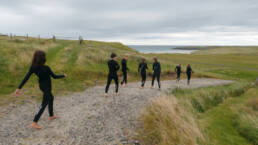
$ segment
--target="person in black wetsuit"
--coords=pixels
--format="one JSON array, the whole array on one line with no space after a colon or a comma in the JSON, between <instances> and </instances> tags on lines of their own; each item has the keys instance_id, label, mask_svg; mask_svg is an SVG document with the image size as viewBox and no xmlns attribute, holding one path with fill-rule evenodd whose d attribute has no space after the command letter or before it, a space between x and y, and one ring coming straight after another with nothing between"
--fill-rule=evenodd
<instances>
[{"instance_id":1,"label":"person in black wetsuit","mask_svg":"<svg viewBox=\"0 0 258 145\"><path fill-rule=\"evenodd\" d=\"M112 53L111 56L111 60L108 61L109 75L108 73L107 83L105 91L105 97L109 96L108 95L109 86L110 86L112 80L114 79L116 88L116 95L118 95L118 91L119 87L118 78L117 71L118 71L120 67L116 60L117 56L115 53Z\"/></svg>"},{"instance_id":2,"label":"person in black wetsuit","mask_svg":"<svg viewBox=\"0 0 258 145\"><path fill-rule=\"evenodd\" d=\"M142 80L141 88L144 88L145 83L146 79L146 69L148 69L147 63L146 63L144 58L143 58L141 63L139 64L138 68L138 72L142 73L141 74Z\"/></svg>"},{"instance_id":3,"label":"person in black wetsuit","mask_svg":"<svg viewBox=\"0 0 258 145\"><path fill-rule=\"evenodd\" d=\"M153 64L153 69L154 73L153 71L152 84L152 89L154 85L155 78L157 78L159 89L161 89L160 77L161 71L161 66L157 59L158 58L153 58L154 63Z\"/></svg>"},{"instance_id":4,"label":"person in black wetsuit","mask_svg":"<svg viewBox=\"0 0 258 145\"><path fill-rule=\"evenodd\" d=\"M181 81L180 80L180 77L182 72L181 68L181 64L180 63L177 67L176 65L175 71L177 75L177 82Z\"/></svg>"},{"instance_id":5,"label":"person in black wetsuit","mask_svg":"<svg viewBox=\"0 0 258 145\"><path fill-rule=\"evenodd\" d=\"M42 127L36 122L38 122L46 107L48 104L49 116L49 120L53 120L56 119L56 115L55 117L53 111L53 107L54 95L53 97L52 92L51 77L57 79L66 77L66 75L57 75L53 73L49 66L45 65L46 59L46 55L44 51L39 50L34 53L34 55L31 66L29 70L29 71L23 80L20 84L18 88L15 93L18 96L20 93L20 91L25 84L29 79L32 74L36 74L39 79L39 87L43 94L42 104L41 104L38 112L35 116L32 125L31 123L31 127L37 129L41 129Z\"/></svg>"},{"instance_id":6,"label":"person in black wetsuit","mask_svg":"<svg viewBox=\"0 0 258 145\"><path fill-rule=\"evenodd\" d=\"M190 65L189 63L186 69L187 79L187 84L190 85L190 81L192 73L194 73Z\"/></svg>"},{"instance_id":7,"label":"person in black wetsuit","mask_svg":"<svg viewBox=\"0 0 258 145\"><path fill-rule=\"evenodd\" d=\"M126 86L127 82L127 73L129 70L127 66L128 55L124 55L126 56L122 59L121 63L122 67L123 79L121 83L121 85L125 84Z\"/></svg>"}]
</instances>

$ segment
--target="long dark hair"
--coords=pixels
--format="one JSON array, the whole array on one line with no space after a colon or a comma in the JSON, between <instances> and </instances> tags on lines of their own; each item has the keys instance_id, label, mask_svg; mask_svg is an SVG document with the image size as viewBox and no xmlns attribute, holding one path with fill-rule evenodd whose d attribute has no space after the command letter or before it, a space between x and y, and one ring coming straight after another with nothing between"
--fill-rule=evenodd
<instances>
[{"instance_id":1,"label":"long dark hair","mask_svg":"<svg viewBox=\"0 0 258 145\"><path fill-rule=\"evenodd\" d=\"M46 53L45 52L41 50L36 50L38 51L35 51L32 61L32 67L44 66L43 65L45 64L46 60Z\"/></svg>"}]
</instances>

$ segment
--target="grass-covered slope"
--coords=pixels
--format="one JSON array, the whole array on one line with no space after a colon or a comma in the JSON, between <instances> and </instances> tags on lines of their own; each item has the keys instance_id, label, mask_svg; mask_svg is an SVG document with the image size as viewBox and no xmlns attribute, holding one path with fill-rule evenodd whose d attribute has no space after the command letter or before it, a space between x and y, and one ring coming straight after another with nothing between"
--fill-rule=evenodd
<instances>
[{"instance_id":1,"label":"grass-covered slope","mask_svg":"<svg viewBox=\"0 0 258 145\"><path fill-rule=\"evenodd\" d=\"M54 85L54 90L60 92L80 91L84 89L88 86L100 83L105 79L108 69L106 63L109 58L111 52L117 53L120 58L127 54L131 55L129 65L131 69L131 75L136 75L136 67L141 56L138 52L119 43L109 43L94 41L84 41L84 45L79 45L78 41L62 40L58 40L54 41L50 39L43 39L39 40L34 38L25 39L21 37L17 37L12 39L2 36L0 39L0 87L1 85L0 94L0 101L3 105L4 100L8 100L12 97L10 95L18 86L18 85L28 71L34 51L39 49L47 52L47 63L52 69L52 70L58 74L64 73L68 74L68 78L60 80L53 81ZM38 88L37 79L34 75L29 81L24 88L30 91L25 91L25 95L35 95L39 96L37 88Z\"/></svg>"},{"instance_id":2,"label":"grass-covered slope","mask_svg":"<svg viewBox=\"0 0 258 145\"><path fill-rule=\"evenodd\" d=\"M257 109L258 103L257 99L258 95L258 88L249 84L235 83L230 85L213 87L201 88L192 90L184 89L180 89L174 90L170 93L168 95L162 96L156 99L149 105L145 109L141 116L142 127L139 131L140 133L139 138L144 145L221 145L258 145L258 111Z\"/></svg>"}]
</instances>

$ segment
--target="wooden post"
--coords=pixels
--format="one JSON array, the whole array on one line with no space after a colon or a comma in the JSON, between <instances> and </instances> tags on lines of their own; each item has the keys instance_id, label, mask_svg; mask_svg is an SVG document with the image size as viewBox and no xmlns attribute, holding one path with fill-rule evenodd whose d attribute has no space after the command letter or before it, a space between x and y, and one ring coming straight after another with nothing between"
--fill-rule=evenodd
<instances>
[{"instance_id":1,"label":"wooden post","mask_svg":"<svg viewBox=\"0 0 258 145\"><path fill-rule=\"evenodd\" d=\"M56 38L54 34L52 40L53 38L53 42L56 42Z\"/></svg>"},{"instance_id":2,"label":"wooden post","mask_svg":"<svg viewBox=\"0 0 258 145\"><path fill-rule=\"evenodd\" d=\"M79 36L79 43L80 45L83 44L83 40L82 36Z\"/></svg>"}]
</instances>

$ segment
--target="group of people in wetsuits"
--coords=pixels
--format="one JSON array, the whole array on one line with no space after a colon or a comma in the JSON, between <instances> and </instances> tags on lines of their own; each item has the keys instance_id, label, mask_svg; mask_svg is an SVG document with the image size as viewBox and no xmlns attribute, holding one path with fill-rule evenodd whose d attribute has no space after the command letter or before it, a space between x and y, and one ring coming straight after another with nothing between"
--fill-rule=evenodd
<instances>
[{"instance_id":1,"label":"group of people in wetsuits","mask_svg":"<svg viewBox=\"0 0 258 145\"><path fill-rule=\"evenodd\" d=\"M38 77L40 90L43 92L43 97L42 102L39 108L39 110L36 114L31 125L32 128L39 129L43 128L36 122L38 122L46 107L48 106L49 116L49 120L53 120L58 117L54 115L53 108L54 97L52 94L52 90L51 77L55 79L59 79L67 77L67 74L61 75L57 75L53 72L49 66L45 65L46 61L46 55L44 51L38 50L34 54L31 66L27 74L20 84L18 88L15 92L16 96L19 96L20 92L22 88L29 79L32 74L34 74ZM117 73L120 67L117 61L117 56L115 53L111 53L111 58L108 62L109 74L108 72L107 82L105 90L105 95L107 98L110 84L113 79L115 82L115 91L117 96L119 87L118 77ZM157 59L158 58L153 58L153 67L152 65L153 72L151 86L153 89L155 79L157 78L159 89L161 89L160 77L161 73L161 66ZM141 75L142 80L141 83L141 88L144 88L146 80L148 67L145 59L143 58L138 66L138 71ZM123 75L123 79L120 85L126 86L127 82L127 73L129 70L127 66L128 55L125 55L121 62ZM182 74L181 68L181 64L175 68L177 75L177 80L179 83L180 77L181 72ZM190 79L193 72L189 64L187 67L188 84L190 83Z\"/></svg>"},{"instance_id":2,"label":"group of people in wetsuits","mask_svg":"<svg viewBox=\"0 0 258 145\"><path fill-rule=\"evenodd\" d=\"M194 73L192 69L190 64L188 64L186 69L187 79L187 84L190 85L190 80L193 73ZM177 82L179 82L181 77L181 73L183 73L182 70L181 66L182 66L180 63L179 65L175 67L175 71L177 75L176 80L177 78Z\"/></svg>"},{"instance_id":3,"label":"group of people in wetsuits","mask_svg":"<svg viewBox=\"0 0 258 145\"><path fill-rule=\"evenodd\" d=\"M109 73L108 74L107 83L105 91L105 96L107 97L108 95L109 87L113 79L115 82L115 91L117 96L119 87L117 71L121 68L120 67L117 61L117 55L114 53L111 54L111 58L108 62ZM153 60L153 67L152 65L153 72L152 77L151 88L153 88L155 79L157 79L159 89L161 89L160 77L161 73L161 66L156 57L154 57ZM145 59L143 57L142 59L138 66L138 71L141 75L142 80L141 83L141 88L144 88L147 76L147 72L148 66ZM121 62L122 68L123 79L121 83L122 86L127 84L127 73L129 70L129 68L127 66L128 55L125 55ZM188 64L186 69L187 79L187 83L189 86L190 82L191 76L193 72L192 68L191 68L190 64ZM183 73L181 64L180 64L174 68L177 75L177 82L179 83L181 77L181 73Z\"/></svg>"},{"instance_id":4,"label":"group of people in wetsuits","mask_svg":"<svg viewBox=\"0 0 258 145\"><path fill-rule=\"evenodd\" d=\"M109 96L108 95L109 88L112 80L116 81L115 82L115 91L117 96L118 94L119 84L118 80L118 76L117 72L120 68L120 67L117 61L117 55L114 53L112 53L110 57L111 57L107 64L108 64L109 72L108 74L106 87L105 92L105 97ZM159 89L161 89L160 77L161 71L161 66L157 59L158 58L153 58L154 63L153 64L153 72L152 83L152 87L154 86L154 82L156 78L157 78ZM141 62L138 67L138 71L141 75L142 79L141 84L141 88L144 88L147 76L147 71L148 67L145 59L143 58ZM121 62L122 67L123 79L121 83L122 86L126 86L127 82L127 73L129 70L129 68L127 66L128 55L125 55Z\"/></svg>"}]
</instances>

